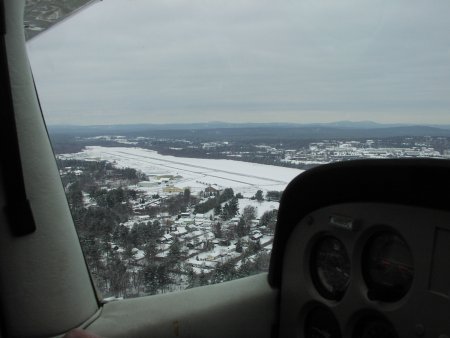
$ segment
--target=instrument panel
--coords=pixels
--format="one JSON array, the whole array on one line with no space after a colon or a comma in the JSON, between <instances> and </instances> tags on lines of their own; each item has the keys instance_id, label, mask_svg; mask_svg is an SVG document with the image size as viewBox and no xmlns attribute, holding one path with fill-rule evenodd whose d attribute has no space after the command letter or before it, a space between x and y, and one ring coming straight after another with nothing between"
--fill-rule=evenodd
<instances>
[{"instance_id":1,"label":"instrument panel","mask_svg":"<svg viewBox=\"0 0 450 338\"><path fill-rule=\"evenodd\" d=\"M283 264L280 310L280 337L329 338L351 338L450 337L450 212L391 204L365 203L347 203L318 209L302 219L295 228L287 243Z\"/></svg>"}]
</instances>

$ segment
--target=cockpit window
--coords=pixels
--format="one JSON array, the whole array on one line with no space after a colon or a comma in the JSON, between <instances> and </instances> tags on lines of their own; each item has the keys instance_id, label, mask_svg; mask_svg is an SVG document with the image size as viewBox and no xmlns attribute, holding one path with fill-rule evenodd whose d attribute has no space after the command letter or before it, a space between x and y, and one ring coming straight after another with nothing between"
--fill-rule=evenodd
<instances>
[{"instance_id":1,"label":"cockpit window","mask_svg":"<svg viewBox=\"0 0 450 338\"><path fill-rule=\"evenodd\" d=\"M446 1L427 3L404 1L208 1L161 0L47 1L27 0L24 21L30 60L64 187L88 265L104 297L130 297L161 293L230 280L267 270L280 197L288 182L304 170L331 162L371 158L424 157L442 159L450 156L450 83L448 17L450 3Z\"/></svg>"}]
</instances>

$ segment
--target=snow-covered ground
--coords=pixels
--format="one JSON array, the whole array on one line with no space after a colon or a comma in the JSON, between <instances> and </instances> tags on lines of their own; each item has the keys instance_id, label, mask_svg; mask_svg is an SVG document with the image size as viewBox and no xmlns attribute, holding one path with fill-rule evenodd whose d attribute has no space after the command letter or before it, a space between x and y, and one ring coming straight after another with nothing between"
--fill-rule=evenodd
<instances>
[{"instance_id":1,"label":"snow-covered ground","mask_svg":"<svg viewBox=\"0 0 450 338\"><path fill-rule=\"evenodd\" d=\"M264 213L264 212L271 211L275 209L278 210L279 206L279 202L271 201L263 201L259 202L256 200L242 199L238 199L239 205L239 209L241 213L241 215L243 211L246 206L251 206L255 208L256 212L256 218L260 218Z\"/></svg>"},{"instance_id":2,"label":"snow-covered ground","mask_svg":"<svg viewBox=\"0 0 450 338\"><path fill-rule=\"evenodd\" d=\"M91 146L79 153L63 154L59 158L93 160L105 160L112 163L121 168L128 167L139 170L150 176L150 181L155 180L155 185L143 188L150 193L161 193L165 184L158 184L154 178L159 175L167 175L182 176L166 183L181 188L189 187L192 192L197 192L210 185L218 189L231 187L236 193L240 192L245 196L252 196L259 189L265 192L272 190L282 191L292 179L302 172L303 170L231 160L187 158L161 155L154 151L135 147L109 147Z\"/></svg>"}]
</instances>

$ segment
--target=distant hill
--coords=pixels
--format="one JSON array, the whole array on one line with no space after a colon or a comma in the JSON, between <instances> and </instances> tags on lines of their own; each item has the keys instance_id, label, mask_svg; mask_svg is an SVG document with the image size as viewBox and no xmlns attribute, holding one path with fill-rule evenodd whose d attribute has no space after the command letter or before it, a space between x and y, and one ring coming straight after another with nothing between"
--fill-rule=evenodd
<instances>
[{"instance_id":1,"label":"distant hill","mask_svg":"<svg viewBox=\"0 0 450 338\"><path fill-rule=\"evenodd\" d=\"M298 124L275 123L259 124L239 124L216 122L188 124L162 124L91 126L49 126L49 133L53 135L84 136L113 135L159 137L182 138L196 138L208 140L232 139L241 140L308 139L331 139L372 138L435 136L450 137L450 130L449 126L438 127L432 126L379 124L372 122L358 122L343 121L331 123L309 124L302 125Z\"/></svg>"},{"instance_id":2,"label":"distant hill","mask_svg":"<svg viewBox=\"0 0 450 338\"><path fill-rule=\"evenodd\" d=\"M321 123L311 124L308 126L317 126L332 127L339 128L360 129L365 129L386 128L401 127L410 126L407 124L383 124L371 121L335 121L337 122L325 123Z\"/></svg>"}]
</instances>

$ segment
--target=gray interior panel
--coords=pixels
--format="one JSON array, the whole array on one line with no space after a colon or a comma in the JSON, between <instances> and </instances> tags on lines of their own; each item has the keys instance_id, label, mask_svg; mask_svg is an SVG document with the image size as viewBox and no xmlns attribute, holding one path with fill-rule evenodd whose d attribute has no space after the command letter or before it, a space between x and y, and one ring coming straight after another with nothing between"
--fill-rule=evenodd
<instances>
[{"instance_id":1,"label":"gray interior panel","mask_svg":"<svg viewBox=\"0 0 450 338\"><path fill-rule=\"evenodd\" d=\"M89 330L108 337L171 337L270 337L273 324L276 318L274 311L277 299L277 292L270 288L267 281L267 273L214 285L161 295L112 302L105 305L100 318L87 328Z\"/></svg>"}]
</instances>

